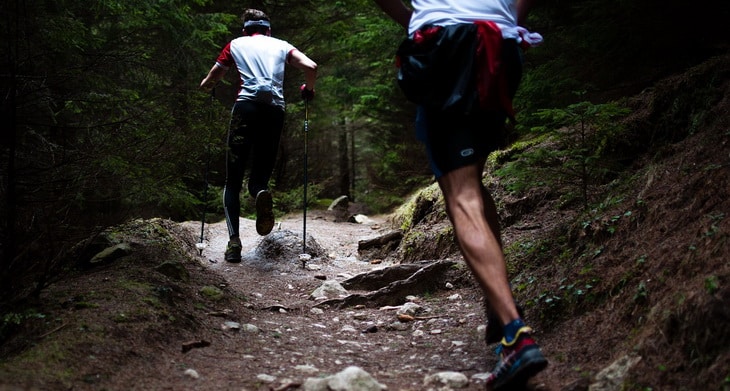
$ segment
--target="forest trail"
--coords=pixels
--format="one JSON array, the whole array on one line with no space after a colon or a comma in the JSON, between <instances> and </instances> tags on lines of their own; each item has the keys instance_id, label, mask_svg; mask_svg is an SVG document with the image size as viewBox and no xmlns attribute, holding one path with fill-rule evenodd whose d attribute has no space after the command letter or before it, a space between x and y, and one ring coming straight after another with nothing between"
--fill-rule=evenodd
<instances>
[{"instance_id":1,"label":"forest trail","mask_svg":"<svg viewBox=\"0 0 730 391\"><path fill-rule=\"evenodd\" d=\"M283 389L288 385L295 390L310 377L320 378L336 374L351 366L361 368L389 390L436 390L446 386L428 377L443 372L456 372L469 383L456 388L466 390L484 390L483 378L496 362L496 356L484 345L484 318L480 294L462 269L454 280L439 289L414 295L410 299L415 310L413 322L398 322L399 306L380 306L374 303L354 306L322 306L310 296L325 281L343 281L353 276L394 266L378 261L367 262L358 258L358 241L379 236L390 230L386 216L373 217L369 224L334 222L323 212L307 216L307 234L328 253L326 257L312 259L305 269L295 256L263 261L251 256L265 239L255 234L254 221L241 218L243 253L243 262L238 264L222 261L228 236L225 222L206 225L205 236L207 245L200 260L208 269L222 276L234 296L245 297L241 308L228 309L237 322L255 326L260 332L224 333L226 343L186 352L186 364L201 374L200 384L203 377L215 383L205 385L237 384L238 389L255 390ZM272 235L286 231L301 239L303 226L302 215L289 215L277 221ZM189 222L182 224L191 232L200 232L200 223ZM210 364L211 355L217 357L215 366ZM346 292L352 295L365 292ZM538 389L547 389L544 383Z\"/></svg>"}]
</instances>

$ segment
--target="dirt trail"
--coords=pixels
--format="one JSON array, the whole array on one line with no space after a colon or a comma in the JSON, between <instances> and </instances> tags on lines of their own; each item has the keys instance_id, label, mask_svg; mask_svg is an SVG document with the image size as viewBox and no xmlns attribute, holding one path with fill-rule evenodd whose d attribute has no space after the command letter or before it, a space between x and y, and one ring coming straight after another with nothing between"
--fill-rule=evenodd
<instances>
[{"instance_id":1,"label":"dirt trail","mask_svg":"<svg viewBox=\"0 0 730 391\"><path fill-rule=\"evenodd\" d=\"M244 262L233 265L222 260L227 238L225 222L215 223L206 227L207 246L200 261L224 278L230 290L242 298L242 308L230 309L238 323L255 325L260 332L223 333L209 348L192 350L185 356L185 365L201 373L200 385L213 381L202 388L229 385L241 390L267 390L299 384L309 377L319 377L334 374L352 365L359 366L391 390L425 390L424 376L444 371L460 372L469 377L487 372L494 364L493 355L486 351L480 326L484 324L480 295L472 284L456 281L447 289L425 292L414 299L423 309L422 317L417 321L401 324L396 321L396 311L367 305L339 309L326 307L318 308L309 296L325 279L341 281L349 276L389 266L385 264L373 264L357 259L357 244L359 240L376 237L390 230L384 217L375 217L372 224L335 223L324 214L315 214L307 219L307 233L328 252L327 259L313 260L314 270L306 269L295 259L281 259L264 263L246 261L246 253L256 248L263 238L255 234L254 221L241 218L241 231L251 233L242 235ZM279 220L274 230L288 230L299 236L302 232L302 217L293 215ZM476 376L464 390L482 390L485 386ZM188 229L195 231L195 223L186 223ZM210 366L210 360L215 360L216 365Z\"/></svg>"}]
</instances>

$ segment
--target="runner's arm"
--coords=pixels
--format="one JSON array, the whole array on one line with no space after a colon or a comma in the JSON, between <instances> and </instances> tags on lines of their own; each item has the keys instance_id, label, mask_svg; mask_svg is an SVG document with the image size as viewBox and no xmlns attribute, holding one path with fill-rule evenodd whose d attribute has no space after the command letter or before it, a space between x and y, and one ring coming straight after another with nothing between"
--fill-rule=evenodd
<instances>
[{"instance_id":1,"label":"runner's arm","mask_svg":"<svg viewBox=\"0 0 730 391\"><path fill-rule=\"evenodd\" d=\"M308 89L313 91L316 83L317 71L317 64L303 53L296 49L295 49L290 52L289 59L289 64L303 71L305 75L305 82Z\"/></svg>"},{"instance_id":2,"label":"runner's arm","mask_svg":"<svg viewBox=\"0 0 730 391\"><path fill-rule=\"evenodd\" d=\"M216 63L210 70L206 77L201 81L199 88L207 92L211 90L216 84L219 81L223 78L227 71L227 70Z\"/></svg>"},{"instance_id":3,"label":"runner's arm","mask_svg":"<svg viewBox=\"0 0 730 391\"><path fill-rule=\"evenodd\" d=\"M412 12L401 0L374 0L375 3L389 16L396 22L402 26L406 29L408 29L409 24Z\"/></svg>"}]
</instances>

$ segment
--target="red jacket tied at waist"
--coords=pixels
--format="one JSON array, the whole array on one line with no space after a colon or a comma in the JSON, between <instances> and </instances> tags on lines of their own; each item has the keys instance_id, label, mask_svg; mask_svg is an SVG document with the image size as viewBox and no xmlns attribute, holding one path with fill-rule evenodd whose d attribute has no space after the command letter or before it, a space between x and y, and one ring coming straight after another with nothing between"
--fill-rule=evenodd
<instances>
[{"instance_id":1,"label":"red jacket tied at waist","mask_svg":"<svg viewBox=\"0 0 730 391\"><path fill-rule=\"evenodd\" d=\"M477 72L476 77L477 89L481 107L487 109L504 109L510 118L514 118L515 113L512 104L512 100L509 93L505 69L501 65L501 52L503 39L501 31L495 23L490 21L479 21L474 23L477 25L477 33L476 66Z\"/></svg>"}]
</instances>

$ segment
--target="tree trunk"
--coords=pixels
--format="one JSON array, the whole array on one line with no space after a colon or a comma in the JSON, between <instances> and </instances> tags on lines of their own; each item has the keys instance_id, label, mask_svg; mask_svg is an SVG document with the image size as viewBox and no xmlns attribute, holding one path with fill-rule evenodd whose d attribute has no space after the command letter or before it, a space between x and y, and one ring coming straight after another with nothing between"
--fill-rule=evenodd
<instances>
[{"instance_id":1,"label":"tree trunk","mask_svg":"<svg viewBox=\"0 0 730 391\"><path fill-rule=\"evenodd\" d=\"M356 173L355 169L356 165L355 163L356 159L355 148L355 132L353 127L348 125L346 129L349 135L350 148L349 149L349 167L348 165L350 181L349 187L350 193L350 202L355 202L355 191Z\"/></svg>"},{"instance_id":2,"label":"tree trunk","mask_svg":"<svg viewBox=\"0 0 730 391\"><path fill-rule=\"evenodd\" d=\"M350 175L348 154L347 129L347 119L343 117L341 124L342 125L339 132L338 146L339 154L339 174L340 172L339 189L340 195L347 195L351 200L350 193Z\"/></svg>"}]
</instances>

